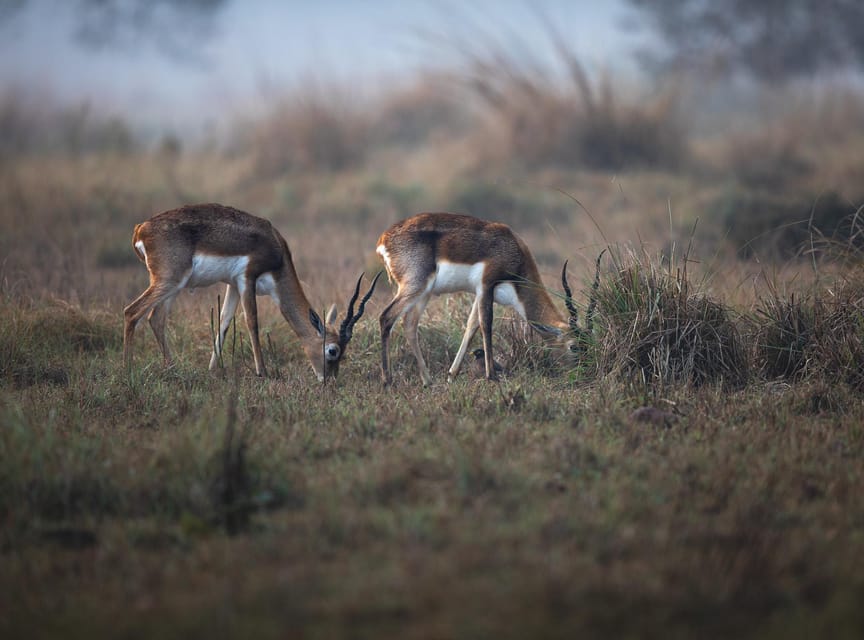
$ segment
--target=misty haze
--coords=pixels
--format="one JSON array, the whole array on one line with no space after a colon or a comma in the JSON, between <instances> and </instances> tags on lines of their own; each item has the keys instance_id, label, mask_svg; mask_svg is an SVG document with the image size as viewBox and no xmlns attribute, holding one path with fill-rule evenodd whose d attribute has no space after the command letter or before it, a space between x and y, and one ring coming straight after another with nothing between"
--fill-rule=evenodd
<instances>
[{"instance_id":1,"label":"misty haze","mask_svg":"<svg viewBox=\"0 0 864 640\"><path fill-rule=\"evenodd\" d=\"M0 0L0 637L259 638L862 637L864 530L864 161L864 4L849 0L765 2L752 0L478 1Z\"/></svg>"}]
</instances>

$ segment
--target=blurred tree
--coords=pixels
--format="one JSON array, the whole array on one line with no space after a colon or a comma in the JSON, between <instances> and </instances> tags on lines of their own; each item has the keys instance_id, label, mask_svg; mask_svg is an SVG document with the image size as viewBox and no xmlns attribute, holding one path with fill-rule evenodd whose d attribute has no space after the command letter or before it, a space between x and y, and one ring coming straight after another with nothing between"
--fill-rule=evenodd
<instances>
[{"instance_id":1,"label":"blurred tree","mask_svg":"<svg viewBox=\"0 0 864 640\"><path fill-rule=\"evenodd\" d=\"M759 80L775 84L823 72L864 68L864 0L627 0L637 13L635 22L646 24L662 39L661 47L642 52L642 59L652 71L698 70L729 74L743 72Z\"/></svg>"},{"instance_id":2,"label":"blurred tree","mask_svg":"<svg viewBox=\"0 0 864 640\"><path fill-rule=\"evenodd\" d=\"M216 19L229 0L70 0L75 20L72 26L74 38L84 47L95 49L135 49L146 43L154 45L159 51L172 57L191 62L203 62L201 42L214 34ZM11 22L18 14L44 3L39 0L0 0L0 22Z\"/></svg>"}]
</instances>

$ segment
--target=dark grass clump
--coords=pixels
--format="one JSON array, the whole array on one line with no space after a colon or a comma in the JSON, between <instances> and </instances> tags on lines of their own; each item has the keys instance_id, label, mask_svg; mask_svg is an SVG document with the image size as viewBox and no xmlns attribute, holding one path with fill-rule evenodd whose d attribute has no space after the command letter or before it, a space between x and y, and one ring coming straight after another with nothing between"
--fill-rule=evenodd
<instances>
[{"instance_id":1,"label":"dark grass clump","mask_svg":"<svg viewBox=\"0 0 864 640\"><path fill-rule=\"evenodd\" d=\"M729 387L739 387L747 380L748 364L740 335L727 307L701 292L694 291L688 279L685 260L683 269L676 269L668 264L660 266L647 258L642 260L634 257L629 265L621 265L617 273L601 281L597 294L599 323L605 325L596 345L600 371L617 371L626 379L636 379L648 385L690 384L696 386L718 382ZM618 258L615 263L622 264L622 259Z\"/></svg>"},{"instance_id":2,"label":"dark grass clump","mask_svg":"<svg viewBox=\"0 0 864 640\"><path fill-rule=\"evenodd\" d=\"M858 391L864 391L864 289L859 272L846 277L840 282L806 296L791 295L787 298L773 289L758 309L753 338L756 366L763 376L770 379L809 380L831 384L843 383Z\"/></svg>"},{"instance_id":3,"label":"dark grass clump","mask_svg":"<svg viewBox=\"0 0 864 640\"><path fill-rule=\"evenodd\" d=\"M825 294L817 308L816 341L813 348L814 358L814 369L826 381L843 381L859 392L864 390L864 286L859 274L859 278L846 280L831 294Z\"/></svg>"},{"instance_id":4,"label":"dark grass clump","mask_svg":"<svg viewBox=\"0 0 864 640\"><path fill-rule=\"evenodd\" d=\"M539 26L544 30L554 56L546 58L529 53L532 48L501 29L494 35L484 35L482 28L467 35L456 33L443 37L443 46L457 54L453 76L467 98L465 102L477 104L480 115L479 160L485 166L507 166L517 162L525 168L580 167L596 170L619 170L625 167L669 168L681 166L689 156L687 125L681 111L677 87L637 95L622 91L608 74L591 74L567 37L538 9Z\"/></svg>"},{"instance_id":5,"label":"dark grass clump","mask_svg":"<svg viewBox=\"0 0 864 640\"><path fill-rule=\"evenodd\" d=\"M812 300L792 295L788 300L782 297L773 289L771 295L764 299L756 310L757 319L752 341L755 367L763 377L770 379L799 379L804 372L806 363L806 349L812 339L815 326L814 307Z\"/></svg>"},{"instance_id":6,"label":"dark grass clump","mask_svg":"<svg viewBox=\"0 0 864 640\"><path fill-rule=\"evenodd\" d=\"M787 259L804 255L829 253L834 246L851 247L859 251L864 247L860 226L860 199L849 200L834 192L817 195L790 196L768 191L736 191L719 198L713 208L715 214L723 220L729 239L743 258L758 256L762 258Z\"/></svg>"},{"instance_id":7,"label":"dark grass clump","mask_svg":"<svg viewBox=\"0 0 864 640\"><path fill-rule=\"evenodd\" d=\"M42 383L64 386L68 383L68 360L72 354L99 352L118 347L120 343L120 333L108 315L102 312L86 313L75 305L60 301L54 301L36 306L29 302L16 307L10 305L0 312L0 384L6 383L20 388Z\"/></svg>"}]
</instances>

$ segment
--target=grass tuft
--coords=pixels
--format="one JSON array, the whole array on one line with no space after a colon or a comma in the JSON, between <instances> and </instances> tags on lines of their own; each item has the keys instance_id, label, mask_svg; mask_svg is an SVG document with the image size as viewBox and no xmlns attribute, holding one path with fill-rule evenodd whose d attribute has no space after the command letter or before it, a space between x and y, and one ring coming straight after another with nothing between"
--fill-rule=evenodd
<instances>
[{"instance_id":1,"label":"grass tuft","mask_svg":"<svg viewBox=\"0 0 864 640\"><path fill-rule=\"evenodd\" d=\"M616 261L620 266L616 274L601 280L597 293L599 323L605 325L597 346L601 352L598 358L604 370L620 372L625 378L637 380L651 386L720 383L729 387L740 387L747 379L748 363L739 332L729 309L720 302L695 288L688 278L685 259L683 268L677 269L672 265L632 254L628 257L618 257Z\"/></svg>"},{"instance_id":2,"label":"grass tuft","mask_svg":"<svg viewBox=\"0 0 864 640\"><path fill-rule=\"evenodd\" d=\"M826 384L843 383L858 391L864 391L864 290L858 269L828 286L817 281L809 295L781 294L773 286L758 308L753 331L754 364L765 378L794 380L805 379Z\"/></svg>"}]
</instances>

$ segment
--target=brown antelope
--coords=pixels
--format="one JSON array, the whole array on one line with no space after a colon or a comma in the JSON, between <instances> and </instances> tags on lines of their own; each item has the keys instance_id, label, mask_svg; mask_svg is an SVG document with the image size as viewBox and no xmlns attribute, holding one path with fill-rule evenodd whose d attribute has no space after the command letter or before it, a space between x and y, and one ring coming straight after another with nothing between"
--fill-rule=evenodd
<instances>
[{"instance_id":1,"label":"brown antelope","mask_svg":"<svg viewBox=\"0 0 864 640\"><path fill-rule=\"evenodd\" d=\"M165 335L166 318L173 300L182 289L207 286L219 282L228 283L210 365L211 370L217 366L227 331L238 304L242 300L257 376L266 375L259 339L256 295L270 295L297 335L317 377L336 376L355 324L363 314L366 303L373 293L379 274L361 301L356 315L352 312L360 290L361 274L349 303L347 314L338 330L334 326L336 319L335 305L331 307L324 323L309 304L295 270L287 242L269 221L217 203L186 206L161 213L135 227L132 242L138 257L146 264L150 277L150 285L140 296L125 308L124 362L127 367L131 365L135 328L149 312L149 322L168 366L172 361Z\"/></svg>"},{"instance_id":2,"label":"brown antelope","mask_svg":"<svg viewBox=\"0 0 864 640\"><path fill-rule=\"evenodd\" d=\"M394 324L402 316L409 347L416 359L424 386L432 381L419 346L417 335L418 323L431 296L463 291L476 294L461 343L449 372L450 379L457 375L470 342L479 326L482 335L486 379L497 380L492 348L493 302L510 306L538 332L572 357L577 353L586 330L590 333L596 299L592 297L584 330L578 326L577 310L572 302L566 279L566 261L562 273L562 283L565 289L565 302L570 315L569 321L565 321L542 284L536 262L524 242L505 224L485 221L471 216L446 213L423 213L394 224L380 236L376 247L385 264L390 278L398 287L396 295L380 316L382 343L382 377L385 384L392 383L389 362L389 337ZM599 256L594 291L599 283Z\"/></svg>"}]
</instances>

